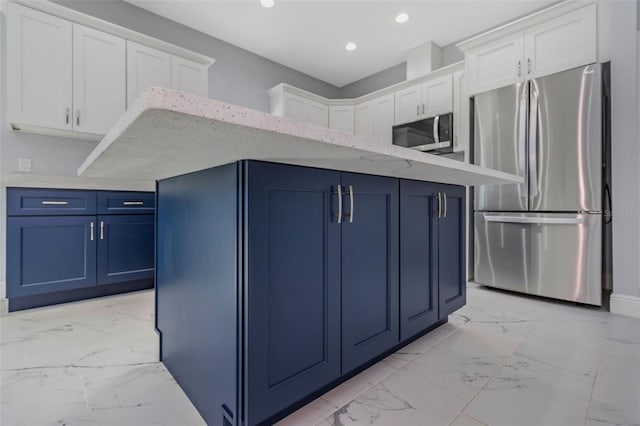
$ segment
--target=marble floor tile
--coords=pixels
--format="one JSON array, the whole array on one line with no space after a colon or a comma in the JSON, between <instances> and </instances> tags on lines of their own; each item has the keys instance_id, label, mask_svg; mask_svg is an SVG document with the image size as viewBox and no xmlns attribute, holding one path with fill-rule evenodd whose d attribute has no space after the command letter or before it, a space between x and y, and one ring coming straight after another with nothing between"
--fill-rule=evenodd
<instances>
[{"instance_id":1,"label":"marble floor tile","mask_svg":"<svg viewBox=\"0 0 640 426\"><path fill-rule=\"evenodd\" d=\"M461 414L449 425L454 426L488 426L487 424L480 421L472 417L465 414Z\"/></svg>"},{"instance_id":2,"label":"marble floor tile","mask_svg":"<svg viewBox=\"0 0 640 426\"><path fill-rule=\"evenodd\" d=\"M413 363L426 366L431 370L436 371L461 382L479 388L483 386L506 359L517 349L518 345L512 341L501 337L475 330L463 329L431 347L431 348L411 362Z\"/></svg>"},{"instance_id":3,"label":"marble floor tile","mask_svg":"<svg viewBox=\"0 0 640 426\"><path fill-rule=\"evenodd\" d=\"M340 409L327 419L330 424L335 426L358 425L377 425L381 426L412 425L447 425L454 420L461 410L473 397L477 392L476 388L433 370L411 363L397 371L377 385L350 403Z\"/></svg>"},{"instance_id":4,"label":"marble floor tile","mask_svg":"<svg viewBox=\"0 0 640 426\"><path fill-rule=\"evenodd\" d=\"M594 378L544 364L519 355L514 355L501 367L466 408L463 412L480 421L493 426L542 426L577 425L583 423L593 387Z\"/></svg>"}]
</instances>

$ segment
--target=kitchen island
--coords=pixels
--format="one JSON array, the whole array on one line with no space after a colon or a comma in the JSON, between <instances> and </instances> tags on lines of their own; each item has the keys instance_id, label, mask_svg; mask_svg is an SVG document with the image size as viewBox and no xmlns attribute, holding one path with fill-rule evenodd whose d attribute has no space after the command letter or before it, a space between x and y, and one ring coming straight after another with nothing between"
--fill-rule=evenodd
<instances>
[{"instance_id":1,"label":"kitchen island","mask_svg":"<svg viewBox=\"0 0 640 426\"><path fill-rule=\"evenodd\" d=\"M352 135L167 89L151 88L135 102L79 169L80 176L157 180L156 326L161 340L161 359L209 425L242 425L269 424L418 337L447 321L447 315L465 304L465 185L519 183L519 177L403 148L383 145Z\"/></svg>"}]
</instances>

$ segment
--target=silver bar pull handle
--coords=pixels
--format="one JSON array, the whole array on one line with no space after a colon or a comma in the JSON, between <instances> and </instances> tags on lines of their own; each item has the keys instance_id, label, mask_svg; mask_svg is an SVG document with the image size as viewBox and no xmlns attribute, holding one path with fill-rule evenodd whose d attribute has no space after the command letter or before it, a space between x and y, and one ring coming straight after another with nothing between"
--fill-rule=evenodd
<instances>
[{"instance_id":1,"label":"silver bar pull handle","mask_svg":"<svg viewBox=\"0 0 640 426\"><path fill-rule=\"evenodd\" d=\"M100 240L104 240L104 221L100 221Z\"/></svg>"},{"instance_id":2,"label":"silver bar pull handle","mask_svg":"<svg viewBox=\"0 0 640 426\"><path fill-rule=\"evenodd\" d=\"M420 105L418 104L416 108L416 115L419 116L420 114Z\"/></svg>"},{"instance_id":3,"label":"silver bar pull handle","mask_svg":"<svg viewBox=\"0 0 640 426\"><path fill-rule=\"evenodd\" d=\"M69 124L70 118L70 108L66 108L65 115L66 116L65 123L68 124Z\"/></svg>"},{"instance_id":4,"label":"silver bar pull handle","mask_svg":"<svg viewBox=\"0 0 640 426\"><path fill-rule=\"evenodd\" d=\"M439 115L436 115L433 122L433 129L434 143L438 144L440 142L439 135Z\"/></svg>"},{"instance_id":5,"label":"silver bar pull handle","mask_svg":"<svg viewBox=\"0 0 640 426\"><path fill-rule=\"evenodd\" d=\"M533 207L533 201L538 195L538 164L537 160L538 140L538 101L538 90L535 81L532 81L530 85L530 93L529 124L529 194L531 203L529 207Z\"/></svg>"},{"instance_id":6,"label":"silver bar pull handle","mask_svg":"<svg viewBox=\"0 0 640 426\"><path fill-rule=\"evenodd\" d=\"M80 109L77 109L76 114L76 125L79 126L80 124Z\"/></svg>"},{"instance_id":7,"label":"silver bar pull handle","mask_svg":"<svg viewBox=\"0 0 640 426\"><path fill-rule=\"evenodd\" d=\"M532 62L531 58L527 58L527 73L530 74L531 74L532 68Z\"/></svg>"},{"instance_id":8,"label":"silver bar pull handle","mask_svg":"<svg viewBox=\"0 0 640 426\"><path fill-rule=\"evenodd\" d=\"M517 63L517 76L520 77L522 76L522 64L520 60Z\"/></svg>"},{"instance_id":9,"label":"silver bar pull handle","mask_svg":"<svg viewBox=\"0 0 640 426\"><path fill-rule=\"evenodd\" d=\"M447 216L447 195L445 191L443 194L443 199L444 201L443 206L444 204L443 211L443 216L441 217L446 218Z\"/></svg>"},{"instance_id":10,"label":"silver bar pull handle","mask_svg":"<svg viewBox=\"0 0 640 426\"><path fill-rule=\"evenodd\" d=\"M441 193L439 192L437 193L438 199L437 216L439 219L442 215L442 210L441 205L442 207L442 202Z\"/></svg>"},{"instance_id":11,"label":"silver bar pull handle","mask_svg":"<svg viewBox=\"0 0 640 426\"><path fill-rule=\"evenodd\" d=\"M518 184L518 193L520 198L526 199L528 191L527 191L526 150L527 111L528 97L528 83L525 83L520 94L520 101L518 105L518 143L517 147L518 151L517 155L518 159L518 175L524 179L523 183Z\"/></svg>"},{"instance_id":12,"label":"silver bar pull handle","mask_svg":"<svg viewBox=\"0 0 640 426\"><path fill-rule=\"evenodd\" d=\"M515 216L495 216L487 215L483 217L486 222L503 223L532 224L546 225L563 224L573 224L575 225L584 223L584 217L579 215L574 217L537 217Z\"/></svg>"},{"instance_id":13,"label":"silver bar pull handle","mask_svg":"<svg viewBox=\"0 0 640 426\"><path fill-rule=\"evenodd\" d=\"M349 184L350 207L349 219L349 223L353 223L354 215L354 199L353 186Z\"/></svg>"},{"instance_id":14,"label":"silver bar pull handle","mask_svg":"<svg viewBox=\"0 0 640 426\"><path fill-rule=\"evenodd\" d=\"M336 193L338 198L338 208L337 219L337 223L340 224L342 223L342 218L343 214L342 209L342 188L340 184L339 186L338 184Z\"/></svg>"},{"instance_id":15,"label":"silver bar pull handle","mask_svg":"<svg viewBox=\"0 0 640 426\"><path fill-rule=\"evenodd\" d=\"M41 201L42 205L67 205L69 204L68 201L58 201L46 200Z\"/></svg>"},{"instance_id":16,"label":"silver bar pull handle","mask_svg":"<svg viewBox=\"0 0 640 426\"><path fill-rule=\"evenodd\" d=\"M144 205L144 202L142 201L125 201L124 200L123 205L127 206L131 206L138 205L136 206Z\"/></svg>"},{"instance_id":17,"label":"silver bar pull handle","mask_svg":"<svg viewBox=\"0 0 640 426\"><path fill-rule=\"evenodd\" d=\"M91 222L90 225L90 240L93 241L94 241L95 237L94 236L94 222Z\"/></svg>"},{"instance_id":18,"label":"silver bar pull handle","mask_svg":"<svg viewBox=\"0 0 640 426\"><path fill-rule=\"evenodd\" d=\"M424 116L425 112L425 104L422 104L422 113Z\"/></svg>"}]
</instances>

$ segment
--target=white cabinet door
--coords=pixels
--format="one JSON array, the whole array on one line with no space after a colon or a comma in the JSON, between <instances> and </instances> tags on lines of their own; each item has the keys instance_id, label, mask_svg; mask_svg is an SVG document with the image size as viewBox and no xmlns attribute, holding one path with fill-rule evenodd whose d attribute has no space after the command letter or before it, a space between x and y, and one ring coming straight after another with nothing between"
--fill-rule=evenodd
<instances>
[{"instance_id":1,"label":"white cabinet door","mask_svg":"<svg viewBox=\"0 0 640 426\"><path fill-rule=\"evenodd\" d=\"M453 107L452 100L452 74L447 75L431 80L423 84L422 89L422 101L424 106L421 114L425 117L432 117L436 115L449 113L452 112Z\"/></svg>"},{"instance_id":2,"label":"white cabinet door","mask_svg":"<svg viewBox=\"0 0 640 426\"><path fill-rule=\"evenodd\" d=\"M525 42L527 77L535 78L592 63L597 62L596 13L596 3L589 6L561 16L534 27L525 32Z\"/></svg>"},{"instance_id":3,"label":"white cabinet door","mask_svg":"<svg viewBox=\"0 0 640 426\"><path fill-rule=\"evenodd\" d=\"M341 105L339 106L329 106L329 127L332 129L339 130L347 133L354 134L354 107L350 105Z\"/></svg>"},{"instance_id":4,"label":"white cabinet door","mask_svg":"<svg viewBox=\"0 0 640 426\"><path fill-rule=\"evenodd\" d=\"M307 121L307 100L300 96L294 94L288 93L284 93L284 112L283 116L289 118L300 121Z\"/></svg>"},{"instance_id":5,"label":"white cabinet door","mask_svg":"<svg viewBox=\"0 0 640 426\"><path fill-rule=\"evenodd\" d=\"M171 87L171 65L170 54L159 50L130 41L127 41L127 102L129 106L146 88L154 86L167 87Z\"/></svg>"},{"instance_id":6,"label":"white cabinet door","mask_svg":"<svg viewBox=\"0 0 640 426\"><path fill-rule=\"evenodd\" d=\"M208 98L208 70L204 65L182 58L172 55L171 58L171 88L177 90L190 93Z\"/></svg>"},{"instance_id":7,"label":"white cabinet door","mask_svg":"<svg viewBox=\"0 0 640 426\"><path fill-rule=\"evenodd\" d=\"M355 134L362 137L373 141L376 137L375 120L375 110L373 101L369 101L355 106Z\"/></svg>"},{"instance_id":8,"label":"white cabinet door","mask_svg":"<svg viewBox=\"0 0 640 426\"><path fill-rule=\"evenodd\" d=\"M327 105L311 100L307 100L307 122L320 126L329 127L329 110Z\"/></svg>"},{"instance_id":9,"label":"white cabinet door","mask_svg":"<svg viewBox=\"0 0 640 426\"><path fill-rule=\"evenodd\" d=\"M415 85L395 92L395 124L401 124L414 121L421 117L421 108L422 98L421 85Z\"/></svg>"},{"instance_id":10,"label":"white cabinet door","mask_svg":"<svg viewBox=\"0 0 640 426\"><path fill-rule=\"evenodd\" d=\"M453 120L454 124L453 135L453 152L465 152L468 139L469 119L469 97L466 88L465 75L464 71L457 71L453 73Z\"/></svg>"},{"instance_id":11,"label":"white cabinet door","mask_svg":"<svg viewBox=\"0 0 640 426\"><path fill-rule=\"evenodd\" d=\"M466 53L466 72L469 92L471 95L510 85L524 80L525 74L523 33L518 33L473 49Z\"/></svg>"},{"instance_id":12,"label":"white cabinet door","mask_svg":"<svg viewBox=\"0 0 640 426\"><path fill-rule=\"evenodd\" d=\"M394 95L390 94L376 99L372 101L375 107L375 139L382 144L388 145L392 145L392 128L394 124Z\"/></svg>"},{"instance_id":13,"label":"white cabinet door","mask_svg":"<svg viewBox=\"0 0 640 426\"><path fill-rule=\"evenodd\" d=\"M68 21L9 2L7 12L7 82L9 119L10 123L27 124L56 129L71 130L72 96L72 24Z\"/></svg>"},{"instance_id":14,"label":"white cabinet door","mask_svg":"<svg viewBox=\"0 0 640 426\"><path fill-rule=\"evenodd\" d=\"M77 131L105 135L126 109L126 54L125 39L79 25L73 24L73 128Z\"/></svg>"}]
</instances>

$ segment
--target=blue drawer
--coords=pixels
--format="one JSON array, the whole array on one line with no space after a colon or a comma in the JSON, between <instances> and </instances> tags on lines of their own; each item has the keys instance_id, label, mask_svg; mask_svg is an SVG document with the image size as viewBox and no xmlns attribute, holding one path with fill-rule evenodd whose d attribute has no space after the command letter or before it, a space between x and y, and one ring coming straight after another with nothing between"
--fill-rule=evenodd
<instances>
[{"instance_id":1,"label":"blue drawer","mask_svg":"<svg viewBox=\"0 0 640 426\"><path fill-rule=\"evenodd\" d=\"M7 216L36 216L69 215L96 215L96 191L74 190L36 189L12 188L7 188Z\"/></svg>"},{"instance_id":2,"label":"blue drawer","mask_svg":"<svg viewBox=\"0 0 640 426\"><path fill-rule=\"evenodd\" d=\"M98 214L155 214L155 193L151 192L138 192L116 191L98 191L97 206Z\"/></svg>"}]
</instances>

